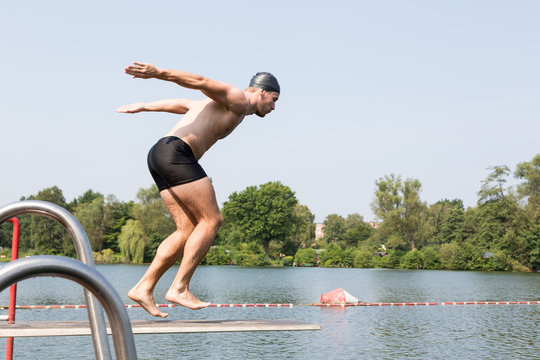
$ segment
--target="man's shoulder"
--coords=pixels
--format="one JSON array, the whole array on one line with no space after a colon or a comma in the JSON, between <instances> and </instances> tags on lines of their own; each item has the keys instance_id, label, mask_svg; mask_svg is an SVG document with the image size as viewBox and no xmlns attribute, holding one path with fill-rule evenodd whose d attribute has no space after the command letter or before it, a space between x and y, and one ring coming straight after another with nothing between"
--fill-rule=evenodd
<instances>
[{"instance_id":1,"label":"man's shoulder","mask_svg":"<svg viewBox=\"0 0 540 360\"><path fill-rule=\"evenodd\" d=\"M231 85L227 92L226 101L224 102L220 102L223 106L227 108L227 110L237 115L245 115L249 105L249 102L243 90L240 89Z\"/></svg>"}]
</instances>

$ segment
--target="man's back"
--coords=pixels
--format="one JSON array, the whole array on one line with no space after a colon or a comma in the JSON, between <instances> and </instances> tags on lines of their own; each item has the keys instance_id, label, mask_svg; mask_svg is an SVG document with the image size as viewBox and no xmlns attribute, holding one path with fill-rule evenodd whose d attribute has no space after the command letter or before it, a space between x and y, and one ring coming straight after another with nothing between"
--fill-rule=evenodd
<instances>
[{"instance_id":1,"label":"man's back","mask_svg":"<svg viewBox=\"0 0 540 360\"><path fill-rule=\"evenodd\" d=\"M187 104L188 110L182 118L167 134L169 136L176 136L189 144L193 151L195 156L199 159L214 143L230 134L241 122L246 114L238 114L231 111L226 107L208 98L200 101L191 101Z\"/></svg>"}]
</instances>

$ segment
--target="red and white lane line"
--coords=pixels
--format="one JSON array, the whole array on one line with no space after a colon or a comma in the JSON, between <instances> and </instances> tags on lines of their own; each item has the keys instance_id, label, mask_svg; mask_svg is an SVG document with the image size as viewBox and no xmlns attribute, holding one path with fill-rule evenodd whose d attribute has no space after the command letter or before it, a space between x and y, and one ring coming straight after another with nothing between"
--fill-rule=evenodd
<instances>
[{"instance_id":1,"label":"red and white lane line","mask_svg":"<svg viewBox=\"0 0 540 360\"><path fill-rule=\"evenodd\" d=\"M398 302L394 303L384 302L379 303L373 302L366 302L337 304L339 303L327 304L318 303L304 304L280 303L258 303L236 304L212 304L208 307L219 308L251 308L255 307L262 308L291 308L297 306L332 307L373 307L396 306L436 306L441 305L445 306L452 305L540 305L540 301L468 301L466 302L444 302L440 303L436 302ZM87 307L86 305L17 305L15 309L83 309ZM179 307L179 305L171 304L158 304L155 306L170 308ZM126 304L125 308L140 308L141 306L137 304ZM0 306L0 309L8 309L8 306Z\"/></svg>"}]
</instances>

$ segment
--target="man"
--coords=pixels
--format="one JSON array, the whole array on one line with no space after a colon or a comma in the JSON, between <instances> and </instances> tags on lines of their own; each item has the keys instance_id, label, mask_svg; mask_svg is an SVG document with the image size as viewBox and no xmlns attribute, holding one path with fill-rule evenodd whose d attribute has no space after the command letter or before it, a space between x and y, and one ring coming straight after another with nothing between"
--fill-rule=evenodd
<instances>
[{"instance_id":1,"label":"man","mask_svg":"<svg viewBox=\"0 0 540 360\"><path fill-rule=\"evenodd\" d=\"M248 88L243 91L226 83L209 79L202 76L176 70L160 69L153 65L136 62L126 68L125 72L135 78L153 78L173 82L183 87L201 91L208 98L198 101L183 99L170 99L147 103L136 103L122 106L115 111L122 113L136 113L144 111L162 111L184 115L180 121L161 139L153 146L148 155L148 164L151 174L160 190L160 194L177 227L176 231L161 243L151 264L142 278L128 293L129 297L140 304L150 314L157 317L167 317L166 313L160 312L154 301L153 291L160 277L182 256L182 260L178 272L166 295L166 300L192 309L200 309L211 305L196 298L189 290L190 280L196 268L208 251L223 221L212 184L198 161L209 148L218 140L227 136L239 125L246 115L254 114L263 117L274 109L280 94L280 87L275 77L269 73L257 73L252 79Z\"/></svg>"}]
</instances>

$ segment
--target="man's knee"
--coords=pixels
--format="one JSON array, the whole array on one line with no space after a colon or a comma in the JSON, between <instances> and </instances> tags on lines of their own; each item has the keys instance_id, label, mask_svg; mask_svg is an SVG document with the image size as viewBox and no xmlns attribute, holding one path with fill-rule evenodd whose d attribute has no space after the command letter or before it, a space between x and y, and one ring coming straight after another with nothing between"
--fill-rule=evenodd
<instances>
[{"instance_id":1,"label":"man's knee","mask_svg":"<svg viewBox=\"0 0 540 360\"><path fill-rule=\"evenodd\" d=\"M221 213L218 213L216 216L215 220L216 222L216 226L218 230L222 225L223 223L223 217Z\"/></svg>"},{"instance_id":2,"label":"man's knee","mask_svg":"<svg viewBox=\"0 0 540 360\"><path fill-rule=\"evenodd\" d=\"M223 223L223 217L221 213L220 212L215 214L208 220L210 226L215 229L216 233L217 232Z\"/></svg>"}]
</instances>

